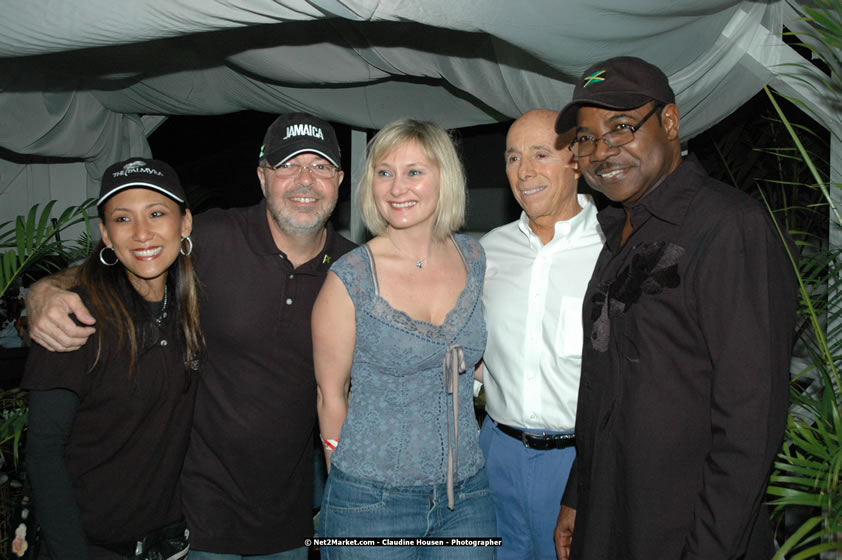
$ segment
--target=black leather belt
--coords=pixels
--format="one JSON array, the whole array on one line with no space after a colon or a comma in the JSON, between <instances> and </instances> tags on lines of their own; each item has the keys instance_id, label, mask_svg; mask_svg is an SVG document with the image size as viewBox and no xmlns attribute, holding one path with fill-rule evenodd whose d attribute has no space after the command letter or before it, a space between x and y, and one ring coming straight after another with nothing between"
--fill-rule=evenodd
<instances>
[{"instance_id":1,"label":"black leather belt","mask_svg":"<svg viewBox=\"0 0 842 560\"><path fill-rule=\"evenodd\" d=\"M497 423L497 427L505 434L521 441L525 447L538 450L559 449L563 449L575 445L575 434L548 434L544 433L540 434L529 433L516 428L499 423Z\"/></svg>"}]
</instances>

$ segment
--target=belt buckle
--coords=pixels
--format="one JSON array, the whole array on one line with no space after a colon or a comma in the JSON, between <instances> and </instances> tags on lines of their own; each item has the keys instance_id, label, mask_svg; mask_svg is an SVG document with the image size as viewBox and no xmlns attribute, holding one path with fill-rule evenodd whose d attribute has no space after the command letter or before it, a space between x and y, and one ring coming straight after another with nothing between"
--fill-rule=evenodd
<instances>
[{"instance_id":1,"label":"belt buckle","mask_svg":"<svg viewBox=\"0 0 842 560\"><path fill-rule=\"evenodd\" d=\"M529 434L525 431L521 431L521 438L520 438L523 444L526 448L531 448L531 446L527 438L530 434Z\"/></svg>"}]
</instances>

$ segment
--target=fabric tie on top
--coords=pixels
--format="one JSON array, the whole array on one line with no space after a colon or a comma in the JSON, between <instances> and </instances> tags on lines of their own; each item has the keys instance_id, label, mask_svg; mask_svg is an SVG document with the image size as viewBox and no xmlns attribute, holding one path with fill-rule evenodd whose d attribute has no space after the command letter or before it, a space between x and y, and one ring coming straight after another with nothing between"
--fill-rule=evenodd
<instances>
[{"instance_id":1,"label":"fabric tie on top","mask_svg":"<svg viewBox=\"0 0 842 560\"><path fill-rule=\"evenodd\" d=\"M443 368L445 387L446 392L452 395L453 411L452 417L453 421L453 437L451 438L450 416L448 416L448 434L447 485L448 509L454 510L454 466L458 463L458 434L459 430L458 415L458 393L459 375L466 371L464 351L461 345L450 345L447 350L443 362Z\"/></svg>"}]
</instances>

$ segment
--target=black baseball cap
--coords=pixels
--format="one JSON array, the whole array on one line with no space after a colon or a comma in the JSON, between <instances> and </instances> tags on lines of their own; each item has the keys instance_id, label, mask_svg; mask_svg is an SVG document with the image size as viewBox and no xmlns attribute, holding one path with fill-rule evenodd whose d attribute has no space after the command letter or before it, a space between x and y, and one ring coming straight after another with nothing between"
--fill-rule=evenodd
<instances>
[{"instance_id":1,"label":"black baseball cap","mask_svg":"<svg viewBox=\"0 0 842 560\"><path fill-rule=\"evenodd\" d=\"M634 109L654 100L660 103L669 104L675 103L675 96L667 77L659 68L637 57L621 56L597 63L588 68L576 83L571 101L561 111L556 122L555 129L560 134L576 125L578 108L582 106L593 106L619 110Z\"/></svg>"},{"instance_id":2,"label":"black baseball cap","mask_svg":"<svg viewBox=\"0 0 842 560\"><path fill-rule=\"evenodd\" d=\"M132 157L126 160L115 163L107 168L102 178L100 195L96 206L101 206L106 200L121 191L130 188L145 188L157 191L182 204L186 204L186 194L174 169L164 161L141 157Z\"/></svg>"},{"instance_id":3,"label":"black baseball cap","mask_svg":"<svg viewBox=\"0 0 842 560\"><path fill-rule=\"evenodd\" d=\"M334 129L328 122L311 115L303 113L287 113L279 116L270 126L267 130L260 153L260 159L265 159L270 166L275 167L302 153L315 153L323 157L336 167L341 169L341 162L340 150Z\"/></svg>"}]
</instances>

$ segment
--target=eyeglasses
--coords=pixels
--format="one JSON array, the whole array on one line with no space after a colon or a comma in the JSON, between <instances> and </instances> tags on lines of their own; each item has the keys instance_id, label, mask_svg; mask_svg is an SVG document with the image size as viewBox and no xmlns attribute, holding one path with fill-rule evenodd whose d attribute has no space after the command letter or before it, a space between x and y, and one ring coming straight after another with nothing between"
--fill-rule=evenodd
<instances>
[{"instance_id":1,"label":"eyeglasses","mask_svg":"<svg viewBox=\"0 0 842 560\"><path fill-rule=\"evenodd\" d=\"M264 166L265 169L272 170L277 175L281 177L297 177L303 169L307 169L311 175L318 178L327 179L335 177L338 169L332 165L324 163L316 162L307 165L285 162L276 167Z\"/></svg>"},{"instance_id":2,"label":"eyeglasses","mask_svg":"<svg viewBox=\"0 0 842 560\"><path fill-rule=\"evenodd\" d=\"M595 152L597 146L600 141L604 142L608 147L618 147L629 143L634 140L634 133L654 114L665 106L662 104L656 104L637 124L630 126L624 123L618 125L618 128L599 137L594 137L590 135L585 135L575 138L568 147L571 152L578 158L590 156Z\"/></svg>"}]
</instances>

